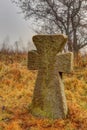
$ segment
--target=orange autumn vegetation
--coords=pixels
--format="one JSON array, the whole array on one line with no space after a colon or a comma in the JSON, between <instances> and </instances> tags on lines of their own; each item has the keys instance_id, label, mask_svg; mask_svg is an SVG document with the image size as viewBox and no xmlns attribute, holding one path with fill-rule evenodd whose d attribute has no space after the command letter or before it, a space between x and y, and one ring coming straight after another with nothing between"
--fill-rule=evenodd
<instances>
[{"instance_id":1,"label":"orange autumn vegetation","mask_svg":"<svg viewBox=\"0 0 87 130\"><path fill-rule=\"evenodd\" d=\"M48 119L40 119L32 116L29 110L29 104L31 103L34 87L37 74L37 71L31 71L27 69L27 54L17 54L9 53L11 54L4 53L0 53L0 130L87 130L87 56L81 57L81 54L79 57L78 65L76 61L75 60L75 64L74 71L70 74L64 74L63 78L64 80L66 97L69 110L68 111L68 115L66 119L65 120L59 119L54 120Z\"/></svg>"}]
</instances>

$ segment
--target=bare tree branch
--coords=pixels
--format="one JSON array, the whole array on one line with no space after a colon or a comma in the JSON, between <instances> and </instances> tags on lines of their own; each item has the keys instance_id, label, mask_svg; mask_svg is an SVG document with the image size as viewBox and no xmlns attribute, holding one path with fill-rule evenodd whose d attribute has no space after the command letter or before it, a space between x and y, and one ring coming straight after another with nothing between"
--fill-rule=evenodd
<instances>
[{"instance_id":1,"label":"bare tree branch","mask_svg":"<svg viewBox=\"0 0 87 130\"><path fill-rule=\"evenodd\" d=\"M26 20L31 19L32 21L36 21L34 22L35 28L37 24L36 32L41 33L41 32L50 34L55 33L59 33L57 32L65 33L67 36L68 34L68 49L71 51L78 51L82 48L87 45L86 43L87 43L86 35L86 31L85 32L84 29L86 30L87 29L87 19L85 19L85 18L87 14L87 0L11 0L13 1L20 7L25 17ZM84 37L81 32L82 32L84 31L84 35ZM85 40L82 40L83 39Z\"/></svg>"}]
</instances>

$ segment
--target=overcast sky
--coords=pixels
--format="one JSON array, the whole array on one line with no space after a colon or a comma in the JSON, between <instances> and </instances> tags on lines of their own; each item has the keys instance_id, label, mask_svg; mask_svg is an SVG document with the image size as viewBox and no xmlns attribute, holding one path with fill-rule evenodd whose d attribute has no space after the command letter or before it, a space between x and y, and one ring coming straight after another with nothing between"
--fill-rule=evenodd
<instances>
[{"instance_id":1,"label":"overcast sky","mask_svg":"<svg viewBox=\"0 0 87 130\"><path fill-rule=\"evenodd\" d=\"M20 36L22 38L24 42L28 41L28 39L31 39L33 32L29 26L30 26L27 20L26 22L23 17L25 17L21 14L18 14L19 10L18 6L17 8L15 4L12 4L11 0L0 0L0 44L2 40L3 41L4 38L8 35L10 37L10 41L13 41L11 42L18 40Z\"/></svg>"}]
</instances>

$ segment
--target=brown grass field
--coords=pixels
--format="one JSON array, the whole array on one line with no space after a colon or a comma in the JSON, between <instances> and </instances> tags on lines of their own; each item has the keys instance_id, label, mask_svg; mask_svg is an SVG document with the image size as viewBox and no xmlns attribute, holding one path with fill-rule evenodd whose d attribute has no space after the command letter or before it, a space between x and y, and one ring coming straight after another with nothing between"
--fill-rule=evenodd
<instances>
[{"instance_id":1,"label":"brown grass field","mask_svg":"<svg viewBox=\"0 0 87 130\"><path fill-rule=\"evenodd\" d=\"M35 82L37 74L37 71L32 71L28 70L27 65L27 54L17 54L9 53L11 54L5 53L0 53L0 130L87 130L87 56L81 57L80 55L78 59L78 65L75 61L74 70L71 74L63 75L63 78L65 86L65 90L67 101L68 107L69 109L68 116L65 120L55 119L57 120L45 119L40 119L32 116L29 110L29 104L31 103Z\"/></svg>"}]
</instances>

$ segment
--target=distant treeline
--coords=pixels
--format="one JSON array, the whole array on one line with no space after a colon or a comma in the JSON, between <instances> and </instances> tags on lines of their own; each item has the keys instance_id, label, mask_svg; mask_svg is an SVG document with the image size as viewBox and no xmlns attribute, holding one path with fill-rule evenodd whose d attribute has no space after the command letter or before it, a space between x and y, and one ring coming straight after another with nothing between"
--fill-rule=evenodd
<instances>
[{"instance_id":1,"label":"distant treeline","mask_svg":"<svg viewBox=\"0 0 87 130\"><path fill-rule=\"evenodd\" d=\"M30 50L34 48L34 47L30 41L29 41L26 43L25 44L21 38L17 39L19 40L14 41L14 43L11 43L10 40L9 36L5 36L7 37L1 42L0 43L0 52L28 52L28 50Z\"/></svg>"}]
</instances>

